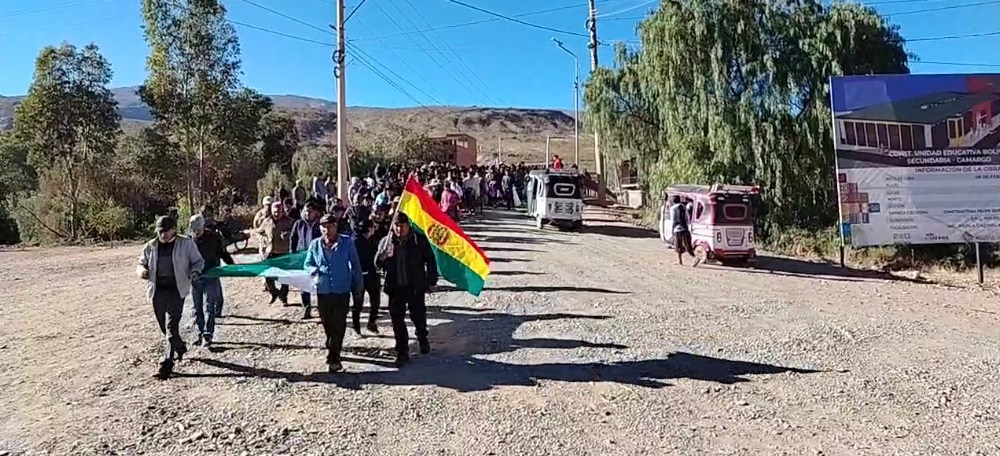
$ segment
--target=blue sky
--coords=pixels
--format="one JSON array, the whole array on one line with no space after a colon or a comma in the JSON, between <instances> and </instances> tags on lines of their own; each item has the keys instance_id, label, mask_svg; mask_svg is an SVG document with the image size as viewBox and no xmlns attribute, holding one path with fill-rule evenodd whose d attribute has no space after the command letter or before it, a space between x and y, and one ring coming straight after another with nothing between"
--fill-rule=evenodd
<instances>
[{"instance_id":1,"label":"blue sky","mask_svg":"<svg viewBox=\"0 0 1000 456\"><path fill-rule=\"evenodd\" d=\"M503 20L406 35L401 32L494 19L490 16L443 0L367 0L345 27L349 40L369 57L365 59L409 93L416 101L392 87L356 60L347 71L348 105L396 107L433 104L572 108L573 59L549 41L554 35L580 57L584 77L590 66L586 38L540 30ZM24 94L31 81L34 59L42 46L67 41L80 45L94 41L113 65L115 86L139 85L144 79L144 61L147 51L140 27L139 0L0 0L0 95ZM244 82L266 94L290 94L334 100L336 94L332 74L331 47L237 26L242 46ZM1000 0L873 0L872 4L900 25L905 38L913 39L1000 31ZM312 28L251 5L243 0L226 0L231 20L309 40L333 44L333 35L320 31L335 20L334 0L251 0L316 27ZM979 63L969 66L916 63L911 67L918 73L1000 72L1000 34L968 38L912 42L909 48L927 62ZM566 9L519 19L553 28L585 34L586 0L461 0L466 3L509 16L562 7ZM637 18L657 4L648 0L598 0L599 34L603 41L634 40ZM601 49L602 63L610 63L611 49ZM362 0L347 0L348 11ZM410 84L420 87L426 94L413 89ZM955 6L980 4L960 9Z\"/></svg>"}]
</instances>

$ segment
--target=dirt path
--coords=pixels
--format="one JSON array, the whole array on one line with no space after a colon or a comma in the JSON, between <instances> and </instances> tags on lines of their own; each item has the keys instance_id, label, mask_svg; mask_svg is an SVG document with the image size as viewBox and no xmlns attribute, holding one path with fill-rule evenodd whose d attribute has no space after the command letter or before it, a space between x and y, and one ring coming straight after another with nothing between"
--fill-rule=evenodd
<instances>
[{"instance_id":1,"label":"dirt path","mask_svg":"<svg viewBox=\"0 0 1000 456\"><path fill-rule=\"evenodd\" d=\"M319 324L299 320L299 309L268 305L256 280L238 279L226 281L227 306L217 351L194 350L178 369L184 376L160 383L152 378L160 340L133 267L138 247L0 252L0 395L0 452L35 454L542 455L777 455L982 455L1000 453L1000 387L992 380L1000 355L996 298L987 293L852 275L792 261L764 261L758 270L677 267L657 238L591 213L587 233L535 232L525 218L493 213L468 228L495 262L488 290L478 299L459 292L441 292L429 297L433 354L418 357L401 372L387 367L378 349L392 346L388 337L348 338L348 374L312 374L324 368Z\"/></svg>"}]
</instances>

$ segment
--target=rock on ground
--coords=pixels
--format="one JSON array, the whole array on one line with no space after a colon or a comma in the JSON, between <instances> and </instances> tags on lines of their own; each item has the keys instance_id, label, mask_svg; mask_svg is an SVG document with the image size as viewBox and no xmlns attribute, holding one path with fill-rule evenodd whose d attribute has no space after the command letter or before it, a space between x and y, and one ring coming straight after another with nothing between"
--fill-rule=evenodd
<instances>
[{"instance_id":1,"label":"rock on ground","mask_svg":"<svg viewBox=\"0 0 1000 456\"><path fill-rule=\"evenodd\" d=\"M193 349L178 369L180 376L163 383L152 379L161 340L142 286L133 273L139 246L100 249L64 248L0 253L0 411L0 454L451 455L944 455L997 454L1000 387L993 380L1000 350L996 301L989 293L856 274L790 260L763 260L757 269L680 266L654 235L590 213L585 233L537 232L523 215L490 213L467 228L492 259L494 272L482 297L446 290L428 297L433 351L400 371L387 367L391 338L347 336L347 373L324 375L321 329L316 320L301 322L299 308L268 305L257 279L226 280L226 309L216 350ZM195 336L185 315L184 334L189 343ZM391 332L383 313L382 334Z\"/></svg>"}]
</instances>

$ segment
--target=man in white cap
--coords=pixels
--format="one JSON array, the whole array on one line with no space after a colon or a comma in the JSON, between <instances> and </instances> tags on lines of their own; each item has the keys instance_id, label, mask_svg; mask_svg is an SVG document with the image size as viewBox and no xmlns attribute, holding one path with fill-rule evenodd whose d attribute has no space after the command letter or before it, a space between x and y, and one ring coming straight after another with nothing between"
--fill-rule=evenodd
<instances>
[{"instance_id":1,"label":"man in white cap","mask_svg":"<svg viewBox=\"0 0 1000 456\"><path fill-rule=\"evenodd\" d=\"M219 278L200 277L192 282L192 301L194 308L194 316L199 336L194 344L209 348L213 340L215 329L215 319L221 315L223 299L223 291ZM206 229L206 221L202 215L191 216L189 225L192 236L204 261L203 272L219 266L223 261L228 264L235 264L233 257L228 251L222 238L214 231Z\"/></svg>"}]
</instances>

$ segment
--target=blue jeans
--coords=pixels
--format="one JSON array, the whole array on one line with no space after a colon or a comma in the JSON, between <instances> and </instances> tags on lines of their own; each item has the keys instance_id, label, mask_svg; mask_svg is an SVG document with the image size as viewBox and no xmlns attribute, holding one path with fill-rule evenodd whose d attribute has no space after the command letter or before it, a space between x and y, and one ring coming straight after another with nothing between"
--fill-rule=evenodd
<instances>
[{"instance_id":1,"label":"blue jeans","mask_svg":"<svg viewBox=\"0 0 1000 456\"><path fill-rule=\"evenodd\" d=\"M221 315L223 303L223 293L220 279L216 278L202 278L192 283L192 297L195 321L200 337L210 337L214 334L216 318Z\"/></svg>"}]
</instances>

